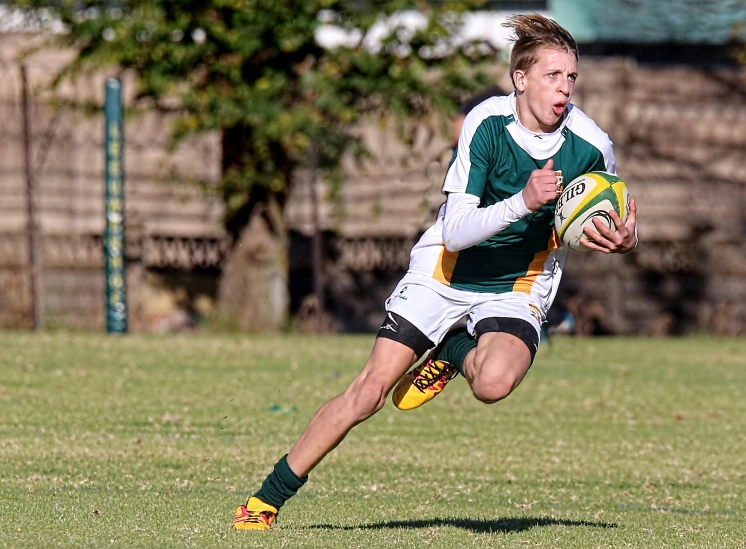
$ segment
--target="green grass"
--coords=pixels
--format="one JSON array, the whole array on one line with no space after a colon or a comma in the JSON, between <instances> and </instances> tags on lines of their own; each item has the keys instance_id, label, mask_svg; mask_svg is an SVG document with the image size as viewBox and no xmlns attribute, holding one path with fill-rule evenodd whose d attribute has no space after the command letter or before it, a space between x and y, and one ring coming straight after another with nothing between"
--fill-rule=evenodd
<instances>
[{"instance_id":1,"label":"green grass","mask_svg":"<svg viewBox=\"0 0 746 549\"><path fill-rule=\"evenodd\" d=\"M234 508L256 489L277 459L288 450L318 406L342 390L366 360L373 337L285 338L223 336L125 337L73 334L0 334L0 545L16 547L68 546L360 548L419 547L457 548L746 547L746 340L556 339L551 348L543 348L523 385L505 401L489 407L474 401L464 380L457 378L440 397L420 410L402 413L390 405L354 431L311 475L311 480L280 514L279 528L269 533L239 533L228 530Z\"/></svg>"}]
</instances>

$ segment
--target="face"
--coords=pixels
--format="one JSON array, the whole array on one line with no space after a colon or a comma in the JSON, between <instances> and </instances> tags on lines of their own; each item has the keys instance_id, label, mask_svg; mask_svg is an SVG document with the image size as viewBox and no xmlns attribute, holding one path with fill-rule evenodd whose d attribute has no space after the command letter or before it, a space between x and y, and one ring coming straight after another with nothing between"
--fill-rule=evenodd
<instances>
[{"instance_id":1,"label":"face","mask_svg":"<svg viewBox=\"0 0 746 549\"><path fill-rule=\"evenodd\" d=\"M521 123L529 130L539 133L548 133L557 129L561 123L573 93L578 70L577 61L573 52L546 47L541 47L537 53L537 62L526 71L516 70L513 75L516 89L518 117Z\"/></svg>"}]
</instances>

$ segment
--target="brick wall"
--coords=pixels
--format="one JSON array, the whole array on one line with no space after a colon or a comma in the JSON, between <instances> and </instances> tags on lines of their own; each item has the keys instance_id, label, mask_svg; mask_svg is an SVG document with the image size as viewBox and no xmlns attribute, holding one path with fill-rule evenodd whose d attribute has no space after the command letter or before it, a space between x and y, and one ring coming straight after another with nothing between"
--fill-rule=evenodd
<instances>
[{"instance_id":1,"label":"brick wall","mask_svg":"<svg viewBox=\"0 0 746 549\"><path fill-rule=\"evenodd\" d=\"M626 58L581 59L581 74L574 101L608 132L615 144L619 172L639 204L640 249L625 258L572 253L559 301L568 299L572 289L597 304L612 332L659 334L699 330L727 334L746 332L746 173L742 168L746 139L746 80L738 69L639 65ZM342 329L371 330L378 324L383 299L406 268L409 248L430 222L443 198L439 191L448 157L448 141L440 130L448 122L434 117L415 128L413 149L398 142L389 121L372 121L360 129L375 156L362 165L345 160L346 181L335 194L323 180L318 183L322 201L322 228L326 231L330 304ZM218 196L189 183L197 179L210 182L219 179L220 153L217 135L193 141L173 153L168 150L168 117L154 112L128 118L126 129L127 246L131 269L130 300L135 325L145 329L164 311L149 309L158 291L194 295L196 286L212 287L229 246L221 225L222 205ZM69 57L69 52L56 52L26 60L32 89L31 116L31 153L35 185L42 308L50 324L100 329L103 324L103 287L101 237L103 230L102 118L54 108L43 85ZM28 327L30 306L27 248L26 188L23 154L20 66L12 59L28 36L0 34L0 195L0 326ZM291 286L296 304L310 290L307 239L312 232L308 179L300 173L285 214L296 245L291 249ZM85 76L61 89L64 98L102 100L104 75ZM496 81L509 90L504 68L497 70ZM125 94L131 95L133 87L125 81Z\"/></svg>"}]
</instances>

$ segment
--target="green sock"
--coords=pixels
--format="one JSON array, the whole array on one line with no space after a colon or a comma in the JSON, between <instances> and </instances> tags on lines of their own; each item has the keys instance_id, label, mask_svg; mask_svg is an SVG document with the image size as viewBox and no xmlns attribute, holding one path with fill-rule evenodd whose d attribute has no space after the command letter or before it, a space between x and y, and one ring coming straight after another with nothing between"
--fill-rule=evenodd
<instances>
[{"instance_id":1,"label":"green sock","mask_svg":"<svg viewBox=\"0 0 746 549\"><path fill-rule=\"evenodd\" d=\"M477 346L476 339L470 336L466 328L458 328L447 333L440 345L436 354L436 359L447 361L459 371L463 375L463 369L465 358L469 351Z\"/></svg>"},{"instance_id":2,"label":"green sock","mask_svg":"<svg viewBox=\"0 0 746 549\"><path fill-rule=\"evenodd\" d=\"M273 471L264 481L259 491L253 495L264 502L273 506L279 510L287 500L294 496L307 480L308 476L300 478L292 471L287 463L287 455L284 455L274 467Z\"/></svg>"}]
</instances>

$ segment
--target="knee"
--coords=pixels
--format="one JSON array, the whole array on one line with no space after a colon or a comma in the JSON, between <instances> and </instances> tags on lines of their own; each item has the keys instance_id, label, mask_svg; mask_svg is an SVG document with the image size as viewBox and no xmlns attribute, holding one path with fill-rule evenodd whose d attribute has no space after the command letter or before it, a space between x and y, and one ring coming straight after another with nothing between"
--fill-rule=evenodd
<instances>
[{"instance_id":1,"label":"knee","mask_svg":"<svg viewBox=\"0 0 746 549\"><path fill-rule=\"evenodd\" d=\"M380 410L384 405L386 398L386 392L382 383L371 377L367 377L356 381L350 388L348 396L348 404L352 409L357 421L362 421L368 418Z\"/></svg>"},{"instance_id":2,"label":"knee","mask_svg":"<svg viewBox=\"0 0 746 549\"><path fill-rule=\"evenodd\" d=\"M513 390L516 384L516 380L509 376L506 376L499 379L483 379L485 380L476 379L472 386L472 390L475 397L480 401L487 404L493 404L507 397Z\"/></svg>"}]
</instances>

